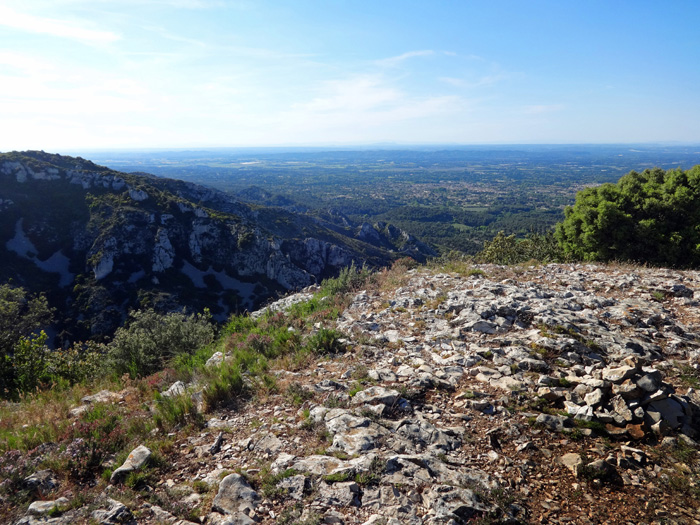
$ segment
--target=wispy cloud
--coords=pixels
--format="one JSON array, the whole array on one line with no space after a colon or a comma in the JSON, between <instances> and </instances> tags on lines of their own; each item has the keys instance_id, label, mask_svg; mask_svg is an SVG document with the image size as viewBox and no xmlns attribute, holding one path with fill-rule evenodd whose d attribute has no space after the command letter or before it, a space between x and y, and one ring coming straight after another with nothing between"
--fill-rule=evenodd
<instances>
[{"instance_id":1,"label":"wispy cloud","mask_svg":"<svg viewBox=\"0 0 700 525\"><path fill-rule=\"evenodd\" d=\"M50 35L58 37L77 40L85 43L100 44L113 42L121 38L117 33L89 28L84 22L80 22L43 17L20 12L5 6L0 6L0 25L34 33Z\"/></svg>"},{"instance_id":2,"label":"wispy cloud","mask_svg":"<svg viewBox=\"0 0 700 525\"><path fill-rule=\"evenodd\" d=\"M208 9L212 8L225 7L227 3L222 0L149 0L148 3L167 6L184 9ZM139 3L143 3L143 0L139 0Z\"/></svg>"},{"instance_id":3,"label":"wispy cloud","mask_svg":"<svg viewBox=\"0 0 700 525\"><path fill-rule=\"evenodd\" d=\"M206 9L226 7L231 7L246 8L249 4L248 0L240 0L236 1L228 0L31 0L36 7L43 8L70 8L85 5L93 7L98 6L110 6L125 7L129 8L134 5L141 6L147 5L168 7L182 9ZM8 1L18 1L16 0L5 0Z\"/></svg>"},{"instance_id":4,"label":"wispy cloud","mask_svg":"<svg viewBox=\"0 0 700 525\"><path fill-rule=\"evenodd\" d=\"M56 70L56 65L37 57L18 52L0 49L0 64L26 73L30 72L45 71L51 71Z\"/></svg>"},{"instance_id":5,"label":"wispy cloud","mask_svg":"<svg viewBox=\"0 0 700 525\"><path fill-rule=\"evenodd\" d=\"M529 115L535 115L547 113L555 112L563 110L565 106L561 104L551 104L549 105L530 105L522 107L522 113Z\"/></svg>"},{"instance_id":6,"label":"wispy cloud","mask_svg":"<svg viewBox=\"0 0 700 525\"><path fill-rule=\"evenodd\" d=\"M510 79L512 75L502 72L498 73L485 75L475 79L471 79L454 77L439 77L439 81L456 87L467 88L473 88L492 85L502 81Z\"/></svg>"},{"instance_id":7,"label":"wispy cloud","mask_svg":"<svg viewBox=\"0 0 700 525\"><path fill-rule=\"evenodd\" d=\"M381 137L376 134L387 133L387 129L399 128L407 122L427 121L464 110L468 103L462 97L439 95L412 96L391 81L379 75L362 75L323 83L322 94L305 103L294 104L289 111L283 111L279 116L279 126L281 130L288 132L295 130L300 133L314 134L325 133L328 140L347 140L352 136L356 136L359 129L372 141Z\"/></svg>"},{"instance_id":8,"label":"wispy cloud","mask_svg":"<svg viewBox=\"0 0 700 525\"><path fill-rule=\"evenodd\" d=\"M419 50L415 51L410 51L397 56L387 58L378 60L376 62L378 65L390 67L395 67L407 60L413 58L418 57L422 57L435 55L435 51L431 50Z\"/></svg>"},{"instance_id":9,"label":"wispy cloud","mask_svg":"<svg viewBox=\"0 0 700 525\"><path fill-rule=\"evenodd\" d=\"M323 89L324 94L306 103L295 105L297 109L318 113L325 113L339 111L364 111L378 108L395 102L400 99L402 95L398 90L383 83L379 77L366 75L347 79L330 81L326 82Z\"/></svg>"},{"instance_id":10,"label":"wispy cloud","mask_svg":"<svg viewBox=\"0 0 700 525\"><path fill-rule=\"evenodd\" d=\"M173 41L179 42L198 47L205 47L206 45L203 41L196 39L189 38L175 34L162 27L156 26L144 26L143 29L151 32L156 34L165 39Z\"/></svg>"}]
</instances>

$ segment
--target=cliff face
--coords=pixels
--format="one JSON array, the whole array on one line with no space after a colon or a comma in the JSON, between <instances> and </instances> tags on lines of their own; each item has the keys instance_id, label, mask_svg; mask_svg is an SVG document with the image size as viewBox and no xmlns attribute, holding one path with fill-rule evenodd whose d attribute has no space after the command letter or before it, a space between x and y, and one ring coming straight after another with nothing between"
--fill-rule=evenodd
<instances>
[{"instance_id":1,"label":"cliff face","mask_svg":"<svg viewBox=\"0 0 700 525\"><path fill-rule=\"evenodd\" d=\"M120 324L128 309L145 306L209 308L221 319L234 310L249 310L276 294L306 286L331 275L352 263L382 266L395 257L383 246L344 235L307 216L246 205L221 192L186 182L116 172L82 159L36 152L0 154L0 249L3 253L0 276L35 291L45 291L63 316L63 328L73 332L72 338L107 334Z\"/></svg>"}]
</instances>

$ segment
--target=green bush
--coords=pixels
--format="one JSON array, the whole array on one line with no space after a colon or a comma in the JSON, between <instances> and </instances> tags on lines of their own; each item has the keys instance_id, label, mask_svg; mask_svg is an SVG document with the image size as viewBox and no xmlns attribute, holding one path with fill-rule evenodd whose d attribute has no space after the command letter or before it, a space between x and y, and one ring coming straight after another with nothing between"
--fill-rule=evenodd
<instances>
[{"instance_id":1,"label":"green bush","mask_svg":"<svg viewBox=\"0 0 700 525\"><path fill-rule=\"evenodd\" d=\"M342 334L335 330L322 328L320 330L309 338L307 342L307 347L313 352L317 354L326 354L339 352L343 349L343 345L341 341Z\"/></svg>"},{"instance_id":2,"label":"green bush","mask_svg":"<svg viewBox=\"0 0 700 525\"><path fill-rule=\"evenodd\" d=\"M156 396L156 413L154 420L157 426L161 429L167 431L175 427L180 427L190 424L200 428L204 422L202 415L199 413L191 395L186 394L175 396L164 396L158 393Z\"/></svg>"},{"instance_id":3,"label":"green bush","mask_svg":"<svg viewBox=\"0 0 700 525\"><path fill-rule=\"evenodd\" d=\"M217 407L226 405L244 392L244 383L240 365L224 363L207 382L207 387L203 393L204 401L207 409L211 410Z\"/></svg>"},{"instance_id":4,"label":"green bush","mask_svg":"<svg viewBox=\"0 0 700 525\"><path fill-rule=\"evenodd\" d=\"M92 381L104 368L103 361L106 347L102 344L89 341L85 343L77 343L66 349L57 349L48 353L47 371L51 382L65 382L70 385Z\"/></svg>"},{"instance_id":5,"label":"green bush","mask_svg":"<svg viewBox=\"0 0 700 525\"><path fill-rule=\"evenodd\" d=\"M42 295L37 296L29 295L22 287L15 287L9 284L2 284L0 288L0 350L5 354L11 354L13 347L17 344L21 337L27 337L50 324L53 317L53 311L48 305L46 298Z\"/></svg>"},{"instance_id":6,"label":"green bush","mask_svg":"<svg viewBox=\"0 0 700 525\"><path fill-rule=\"evenodd\" d=\"M338 277L324 280L321 285L321 291L322 295L328 296L344 294L350 292L359 291L372 277L372 272L364 266L358 270L353 260L350 266L342 269Z\"/></svg>"},{"instance_id":7,"label":"green bush","mask_svg":"<svg viewBox=\"0 0 700 525\"><path fill-rule=\"evenodd\" d=\"M21 393L31 392L44 387L61 388L92 379L97 376L101 366L101 358L100 345L92 343L88 345L77 344L68 349L50 350L45 343L48 338L45 332L41 331L38 335L34 334L28 337L22 337L14 346L11 354L4 357L9 365L4 371L3 381L7 389L4 393L6 397L15 398Z\"/></svg>"},{"instance_id":8,"label":"green bush","mask_svg":"<svg viewBox=\"0 0 700 525\"><path fill-rule=\"evenodd\" d=\"M555 262L561 262L566 258L553 233L537 234L530 234L523 239L519 239L514 235L507 236L501 231L490 241L486 241L482 250L474 256L474 260L479 263L488 263L506 265L521 263L533 260L544 263Z\"/></svg>"},{"instance_id":9,"label":"green bush","mask_svg":"<svg viewBox=\"0 0 700 525\"><path fill-rule=\"evenodd\" d=\"M624 176L615 184L604 184L598 187L586 189L578 193L574 206L566 208L564 221L557 225L556 236L565 254L580 260L591 261L630 261L664 266L683 267L698 267L700 261L700 164L687 171L679 169L665 171L657 168L639 173L632 171Z\"/></svg>"},{"instance_id":10,"label":"green bush","mask_svg":"<svg viewBox=\"0 0 700 525\"><path fill-rule=\"evenodd\" d=\"M187 315L183 313L174 313L162 314L150 309L131 312L127 325L118 329L113 339L108 345L109 365L117 375L128 373L132 378L146 376L161 370L177 356L184 354L192 354L213 341L215 332L208 313Z\"/></svg>"},{"instance_id":11,"label":"green bush","mask_svg":"<svg viewBox=\"0 0 700 525\"><path fill-rule=\"evenodd\" d=\"M5 284L0 286L0 395L14 399L19 393L35 389L40 383L47 380L47 370L48 350L45 344L48 336L40 329L49 325L52 319L52 312L44 296L32 296L22 288Z\"/></svg>"}]
</instances>

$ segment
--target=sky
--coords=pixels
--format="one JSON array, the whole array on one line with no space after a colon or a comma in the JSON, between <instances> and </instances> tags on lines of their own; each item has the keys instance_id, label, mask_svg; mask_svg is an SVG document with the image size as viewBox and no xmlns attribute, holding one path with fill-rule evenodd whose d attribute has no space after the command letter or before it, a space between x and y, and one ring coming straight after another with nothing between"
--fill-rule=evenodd
<instances>
[{"instance_id":1,"label":"sky","mask_svg":"<svg viewBox=\"0 0 700 525\"><path fill-rule=\"evenodd\" d=\"M700 3L696 0L476 1L414 0L0 0L0 151L35 149L56 152L79 149L398 144L611 143L669 142L700 143Z\"/></svg>"}]
</instances>

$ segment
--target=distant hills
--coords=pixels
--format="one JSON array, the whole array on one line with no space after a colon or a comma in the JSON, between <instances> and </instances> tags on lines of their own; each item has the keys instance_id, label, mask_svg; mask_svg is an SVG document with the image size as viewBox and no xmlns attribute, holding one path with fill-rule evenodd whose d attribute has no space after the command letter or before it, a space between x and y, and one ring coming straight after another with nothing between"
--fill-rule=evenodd
<instances>
[{"instance_id":1,"label":"distant hills","mask_svg":"<svg viewBox=\"0 0 700 525\"><path fill-rule=\"evenodd\" d=\"M323 218L276 207L246 204L229 195L201 185L139 173L124 174L80 158L31 151L0 154L0 282L11 282L35 292L45 292L58 314L57 343L108 335L123 322L130 308L154 307L165 310L209 308L216 317L224 318L231 312L251 309L285 291L301 288L335 274L352 263L377 267L405 255L421 260L435 253L421 242L389 224L354 223L331 209Z\"/></svg>"}]
</instances>

